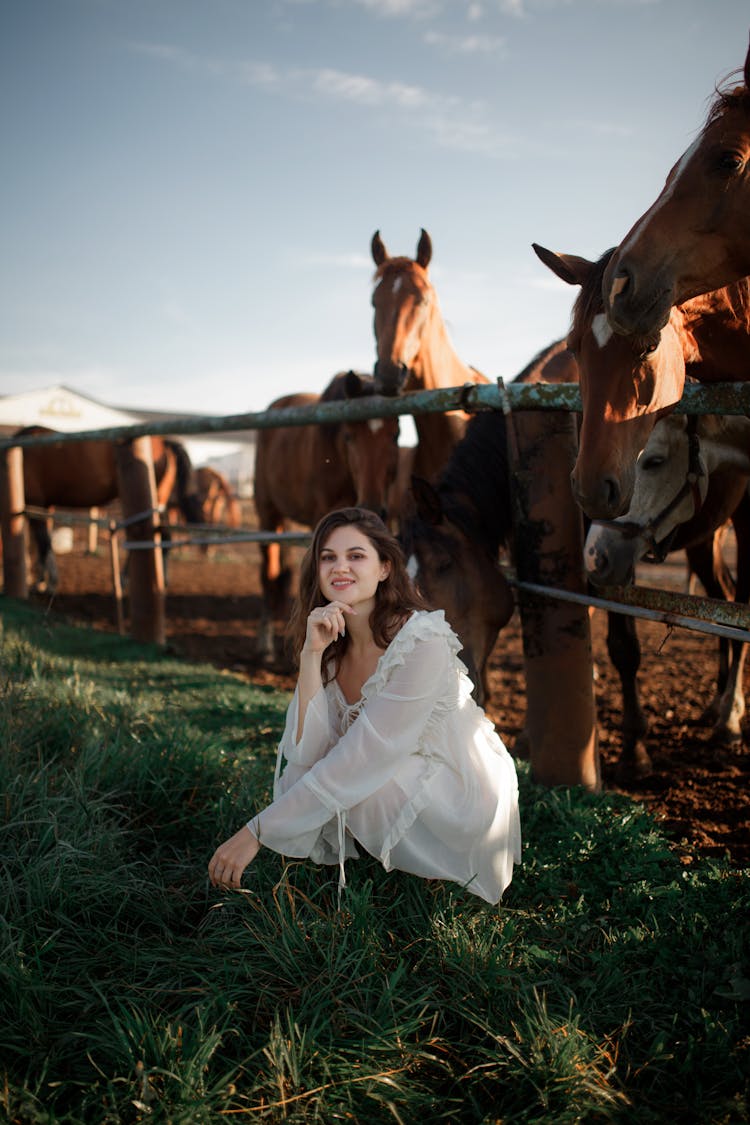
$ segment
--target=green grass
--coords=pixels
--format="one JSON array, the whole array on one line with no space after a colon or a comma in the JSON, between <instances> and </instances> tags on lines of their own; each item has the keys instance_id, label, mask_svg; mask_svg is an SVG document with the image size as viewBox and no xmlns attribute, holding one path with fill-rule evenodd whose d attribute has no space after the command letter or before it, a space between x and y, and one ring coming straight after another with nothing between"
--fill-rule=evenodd
<instances>
[{"instance_id":1,"label":"green grass","mask_svg":"<svg viewBox=\"0 0 750 1125\"><path fill-rule=\"evenodd\" d=\"M336 871L262 851L238 894L211 890L204 871L213 849L268 798L287 698L204 666L187 665L119 638L74 629L8 599L0 603L0 1119L15 1123L274 1122L516 1123L691 1122L702 1125L748 1121L750 873L701 858L684 868L643 808L620 797L538 788L520 768L525 857L501 907L491 908L457 888L384 871L369 858L347 864L348 885L338 910Z\"/></svg>"}]
</instances>

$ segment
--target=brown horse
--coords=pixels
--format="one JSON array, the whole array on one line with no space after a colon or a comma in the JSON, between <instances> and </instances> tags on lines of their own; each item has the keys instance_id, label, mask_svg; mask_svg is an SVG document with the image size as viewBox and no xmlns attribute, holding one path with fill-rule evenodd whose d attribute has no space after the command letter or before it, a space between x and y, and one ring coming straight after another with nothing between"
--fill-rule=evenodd
<instances>
[{"instance_id":1,"label":"brown horse","mask_svg":"<svg viewBox=\"0 0 750 1125\"><path fill-rule=\"evenodd\" d=\"M568 344L578 363L583 409L577 462L573 472L573 487L579 504L591 518L614 518L627 509L632 495L636 461L658 419L673 409L682 396L686 374L704 383L750 380L750 278L698 297L672 309L667 324L651 337L613 333L606 316L601 292L603 275L613 252L609 251L596 263L574 255L557 254L533 244L537 255L559 278L582 287L574 306Z\"/></svg>"},{"instance_id":2,"label":"brown horse","mask_svg":"<svg viewBox=\"0 0 750 1125\"><path fill-rule=\"evenodd\" d=\"M119 491L116 461L116 446L114 442L102 440L86 440L73 444L24 447L23 453L25 502L32 507L88 508L105 506L117 498ZM201 521L200 507L196 493L192 466L186 450L179 442L152 436L151 441L157 489L157 501L160 507L165 507L174 487L184 516L190 522L197 523ZM54 593L58 583L58 573L46 520L31 517L29 524L38 552L38 589ZM30 426L17 431L17 435L52 434L54 430L38 426ZM168 538L166 520L162 537Z\"/></svg>"},{"instance_id":3,"label":"brown horse","mask_svg":"<svg viewBox=\"0 0 750 1125\"><path fill-rule=\"evenodd\" d=\"M234 529L239 528L241 523L241 514L239 502L225 476L210 466L202 466L194 470L195 490L201 513L200 523L208 525L220 525ZM182 513L179 491L175 486L171 492L168 503L168 516L170 524L177 524ZM210 544L201 544L201 554L208 555L211 550Z\"/></svg>"},{"instance_id":4,"label":"brown horse","mask_svg":"<svg viewBox=\"0 0 750 1125\"><path fill-rule=\"evenodd\" d=\"M255 465L255 506L261 529L282 532L287 519L312 527L331 509L355 505L366 507L387 518L388 497L398 472L398 418L272 428L259 432ZM271 661L275 654L273 621L285 613L292 574L282 544L261 545L262 606L258 634L258 651L263 660ZM375 393L373 377L351 371L337 374L322 394L296 394L272 401L269 410L354 398Z\"/></svg>"},{"instance_id":5,"label":"brown horse","mask_svg":"<svg viewBox=\"0 0 750 1125\"><path fill-rule=\"evenodd\" d=\"M673 168L660 195L624 238L608 265L602 282L605 307L612 327L618 332L648 336L657 333L669 321L672 306L730 284L750 274L750 48L744 63L744 84L717 94L702 132Z\"/></svg>"},{"instance_id":6,"label":"brown horse","mask_svg":"<svg viewBox=\"0 0 750 1125\"><path fill-rule=\"evenodd\" d=\"M450 341L440 310L436 293L427 272L432 255L430 236L422 229L415 260L405 257L390 257L377 230L371 241L371 253L377 268L372 298L377 358L374 369L376 393L392 396L414 390L426 390L488 382L486 378L459 358ZM421 414L414 416L418 440L413 472L428 479L434 479L446 461L451 450L463 435L468 417L462 410L447 413Z\"/></svg>"},{"instance_id":7,"label":"brown horse","mask_svg":"<svg viewBox=\"0 0 750 1125\"><path fill-rule=\"evenodd\" d=\"M217 470L209 466L202 466L195 470L196 489L202 510L203 522L209 524L223 524L231 528L238 528L242 522L239 502L226 477Z\"/></svg>"}]
</instances>

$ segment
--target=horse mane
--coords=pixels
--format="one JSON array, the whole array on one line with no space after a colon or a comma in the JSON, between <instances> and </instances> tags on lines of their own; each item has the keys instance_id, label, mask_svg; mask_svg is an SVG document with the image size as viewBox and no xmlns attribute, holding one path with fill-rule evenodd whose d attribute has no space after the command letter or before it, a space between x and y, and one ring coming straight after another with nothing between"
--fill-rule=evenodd
<instances>
[{"instance_id":1,"label":"horse mane","mask_svg":"<svg viewBox=\"0 0 750 1125\"><path fill-rule=\"evenodd\" d=\"M567 342L565 338L560 338L539 350L520 372L513 377L511 383L532 383L541 381L539 377L546 362L553 356L559 352L567 349Z\"/></svg>"},{"instance_id":2,"label":"horse mane","mask_svg":"<svg viewBox=\"0 0 750 1125\"><path fill-rule=\"evenodd\" d=\"M704 128L708 128L726 113L736 108L746 112L750 111L750 89L744 83L729 85L734 79L736 75L743 73L742 68L738 68L725 78L723 84L716 87L713 100L708 111Z\"/></svg>"},{"instance_id":3,"label":"horse mane","mask_svg":"<svg viewBox=\"0 0 750 1125\"><path fill-rule=\"evenodd\" d=\"M501 545L507 545L512 527L512 523L505 416L498 412L482 412L471 419L461 440L456 446L437 483L437 489L445 517L470 539L483 545L489 554L494 555Z\"/></svg>"}]
</instances>

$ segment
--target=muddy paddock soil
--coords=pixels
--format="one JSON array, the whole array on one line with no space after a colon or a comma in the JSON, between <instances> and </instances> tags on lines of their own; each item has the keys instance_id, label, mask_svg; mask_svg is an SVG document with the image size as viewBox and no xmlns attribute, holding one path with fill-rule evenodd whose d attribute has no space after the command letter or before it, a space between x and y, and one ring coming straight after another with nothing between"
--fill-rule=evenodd
<instances>
[{"instance_id":1,"label":"muddy paddock soil","mask_svg":"<svg viewBox=\"0 0 750 1125\"><path fill-rule=\"evenodd\" d=\"M619 680L606 654L606 615L598 610L592 618L593 645L598 674L596 689L603 779L607 788L625 792L651 808L687 864L691 859L688 849L715 856L728 855L736 865L750 865L750 757L746 743L729 748L714 744L700 717L712 696L717 639L694 632L639 620L642 660L639 682L650 728L646 744L655 768L648 778L623 780L615 769L621 749ZM253 545L218 547L208 559L195 546L171 553L167 602L167 637L170 650L179 656L233 670L251 681L289 690L294 686L291 672L279 665L269 669L259 666L253 654L259 609L258 552ZM106 543L94 557L84 553L83 533L79 528L73 553L58 556L61 583L51 609L77 622L113 632L117 625ZM525 702L520 627L517 613L501 636L491 662L492 698L486 708L510 749L524 724ZM686 572L683 558L679 557L638 577L642 584L684 589Z\"/></svg>"}]
</instances>

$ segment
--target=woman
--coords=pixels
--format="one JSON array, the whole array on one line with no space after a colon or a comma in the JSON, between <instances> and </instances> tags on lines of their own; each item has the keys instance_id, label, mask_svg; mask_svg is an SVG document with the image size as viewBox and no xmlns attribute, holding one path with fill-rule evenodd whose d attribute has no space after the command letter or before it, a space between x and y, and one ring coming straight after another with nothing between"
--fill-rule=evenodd
<instances>
[{"instance_id":1,"label":"woman","mask_svg":"<svg viewBox=\"0 0 750 1125\"><path fill-rule=\"evenodd\" d=\"M240 887L242 873L263 844L284 855L340 864L340 885L344 885L344 858L357 856L357 844L381 861L384 867L458 882L490 903L496 903L511 880L514 862L520 862L520 833L515 766L491 724L471 697L472 685L457 655L461 645L440 611L429 612L410 583L399 544L376 515L363 509L349 508L330 513L319 522L301 567L299 596L292 623L300 672L278 752L273 802L217 849L208 866L212 885Z\"/></svg>"}]
</instances>

